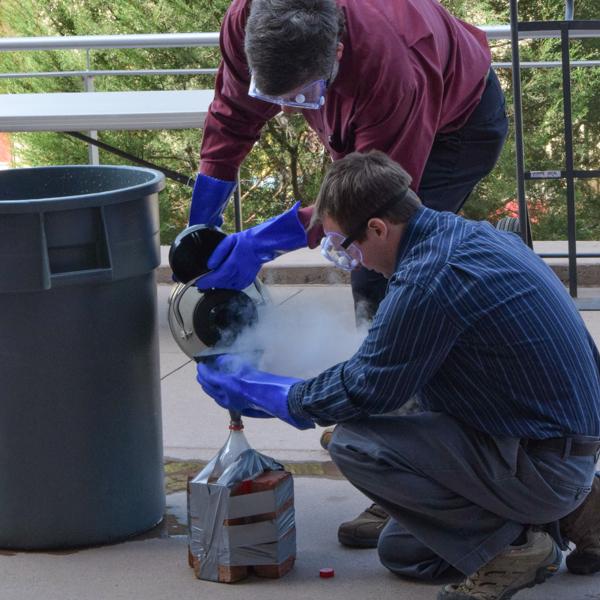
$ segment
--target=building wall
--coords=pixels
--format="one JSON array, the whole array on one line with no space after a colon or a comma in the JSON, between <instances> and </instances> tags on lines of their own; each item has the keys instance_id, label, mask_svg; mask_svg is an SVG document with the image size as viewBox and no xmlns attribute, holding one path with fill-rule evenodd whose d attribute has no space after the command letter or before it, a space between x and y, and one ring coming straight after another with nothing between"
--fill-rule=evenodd
<instances>
[{"instance_id":1,"label":"building wall","mask_svg":"<svg viewBox=\"0 0 600 600\"><path fill-rule=\"evenodd\" d=\"M0 168L10 166L11 160L11 149L10 140L8 134L0 132Z\"/></svg>"}]
</instances>

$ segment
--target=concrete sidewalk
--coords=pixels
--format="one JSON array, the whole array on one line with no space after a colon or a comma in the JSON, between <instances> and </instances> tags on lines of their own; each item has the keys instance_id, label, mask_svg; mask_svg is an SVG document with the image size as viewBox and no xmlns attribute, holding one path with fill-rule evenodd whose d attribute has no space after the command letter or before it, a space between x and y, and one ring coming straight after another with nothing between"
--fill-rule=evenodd
<instances>
[{"instance_id":1,"label":"concrete sidewalk","mask_svg":"<svg viewBox=\"0 0 600 600\"><path fill-rule=\"evenodd\" d=\"M338 522L354 517L365 505L365 501L346 482L321 479L295 478L296 523L298 535L297 561L293 570L281 580L267 580L253 577L232 585L198 581L187 564L187 538L183 535L154 532L153 538L69 553L20 553L13 555L0 555L0 599L9 600L254 600L435 600L440 584L427 584L396 578L378 563L376 550L350 550L339 545L335 539ZM517 594L518 600L591 600L599 598L599 576L584 577L571 575L563 569L548 582ZM177 516L180 522L185 522L185 498L183 493L168 496L169 514ZM319 579L319 569L323 567L334 567L336 576L331 579Z\"/></svg>"},{"instance_id":2,"label":"concrete sidewalk","mask_svg":"<svg viewBox=\"0 0 600 600\"><path fill-rule=\"evenodd\" d=\"M368 505L368 500L328 468L330 456L318 446L319 430L300 432L275 420L246 420L246 434L251 445L283 462L299 461L305 472L326 473L328 477L295 477L296 522L298 534L298 554L295 569L281 580L249 579L233 585L197 581L187 564L186 511L185 494L180 491L167 495L168 506L165 524L137 539L116 545L70 552L44 553L24 553L0 552L0 600L156 600L194 598L243 600L312 600L326 598L333 600L433 600L440 584L431 585L398 579L379 565L376 550L349 550L337 544L336 531L339 523L354 517ZM195 380L195 368L180 351L171 337L166 321L167 299L171 286L159 285L160 347L165 455L172 460L207 460L222 446L227 436L228 415L202 392ZM294 319L311 319L302 309L308 304L335 311L348 328L355 327L350 288L344 285L274 286L270 289L274 301ZM600 576L580 577L567 574L564 569L546 584L522 592L516 597L523 600L600 600ZM581 313L596 340L600 343L600 312ZM318 574L321 567L333 567L337 575L332 579L320 579ZM585 290L591 294L600 294L600 290Z\"/></svg>"},{"instance_id":3,"label":"concrete sidewalk","mask_svg":"<svg viewBox=\"0 0 600 600\"><path fill-rule=\"evenodd\" d=\"M284 255L265 265L261 272L261 276L267 284L295 285L318 284L344 284L349 283L349 274L336 268L320 255L319 249L313 249L303 248ZM600 257L577 258L577 269L578 285L583 286L600 286ZM543 257L547 255L566 255L568 250L566 241L536 241L534 245L534 250ZM168 283L172 281L168 258L169 247L164 245L161 249L161 264L158 270L158 278L161 283ZM568 258L544 258L562 281L566 283L568 279ZM590 254L600 254L600 241L578 241L577 246L577 253L581 255Z\"/></svg>"}]
</instances>

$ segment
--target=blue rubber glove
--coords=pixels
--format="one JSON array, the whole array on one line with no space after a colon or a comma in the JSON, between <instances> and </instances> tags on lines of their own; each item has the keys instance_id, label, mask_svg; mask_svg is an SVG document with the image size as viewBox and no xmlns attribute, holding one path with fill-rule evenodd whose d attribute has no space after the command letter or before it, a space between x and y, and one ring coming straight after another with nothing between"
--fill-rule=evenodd
<instances>
[{"instance_id":1,"label":"blue rubber glove","mask_svg":"<svg viewBox=\"0 0 600 600\"><path fill-rule=\"evenodd\" d=\"M221 180L205 175L199 173L195 181L193 190L190 210L189 225L197 225L201 224L209 226L219 227L223 224L222 213L233 190L236 184L235 182Z\"/></svg>"},{"instance_id":2,"label":"blue rubber glove","mask_svg":"<svg viewBox=\"0 0 600 600\"><path fill-rule=\"evenodd\" d=\"M223 408L240 412L244 416L264 418L276 417L297 428L302 430L316 427L311 420L298 419L291 415L288 408L288 393L291 386L303 380L273 374L257 370L252 365L236 356L224 354L220 356L213 362L209 364L200 362L197 366L197 379L205 392L209 395Z\"/></svg>"},{"instance_id":3,"label":"blue rubber glove","mask_svg":"<svg viewBox=\"0 0 600 600\"><path fill-rule=\"evenodd\" d=\"M284 253L307 245L307 237L303 226L298 217L299 201L291 209L252 228L227 236L216 248L206 264L211 271L197 280L196 285L200 290L219 288L242 290L249 286L255 279L262 265Z\"/></svg>"}]
</instances>

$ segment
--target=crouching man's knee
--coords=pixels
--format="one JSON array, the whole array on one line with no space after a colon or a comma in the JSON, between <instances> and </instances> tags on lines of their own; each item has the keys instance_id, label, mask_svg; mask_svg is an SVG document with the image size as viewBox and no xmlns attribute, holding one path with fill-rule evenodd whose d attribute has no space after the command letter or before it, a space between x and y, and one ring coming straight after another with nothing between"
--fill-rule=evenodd
<instances>
[{"instance_id":1,"label":"crouching man's knee","mask_svg":"<svg viewBox=\"0 0 600 600\"><path fill-rule=\"evenodd\" d=\"M377 550L382 565L396 575L426 581L433 581L441 577L461 575L444 560L420 542L395 521L391 520L384 529L379 539Z\"/></svg>"},{"instance_id":2,"label":"crouching man's knee","mask_svg":"<svg viewBox=\"0 0 600 600\"><path fill-rule=\"evenodd\" d=\"M331 458L346 477L348 477L348 471L352 473L356 470L360 470L373 461L372 454L373 449L368 447L371 443L369 439L362 432L363 427L359 424L338 424L334 430L328 448Z\"/></svg>"},{"instance_id":3,"label":"crouching man's knee","mask_svg":"<svg viewBox=\"0 0 600 600\"><path fill-rule=\"evenodd\" d=\"M333 431L327 448L333 461L337 463L336 459L345 453L345 446L344 437L345 433L343 425L337 424Z\"/></svg>"},{"instance_id":4,"label":"crouching man's knee","mask_svg":"<svg viewBox=\"0 0 600 600\"><path fill-rule=\"evenodd\" d=\"M367 434L366 428L360 423L337 424L333 432L328 448L331 458L344 476L354 485L360 488L369 488L372 482L376 459L376 449Z\"/></svg>"},{"instance_id":5,"label":"crouching man's knee","mask_svg":"<svg viewBox=\"0 0 600 600\"><path fill-rule=\"evenodd\" d=\"M381 564L393 573L400 576L416 577L414 561L411 557L407 555L406 548L402 546L400 536L394 531L398 528L393 523L391 532L388 527L383 531L379 539L377 549L378 554Z\"/></svg>"}]
</instances>

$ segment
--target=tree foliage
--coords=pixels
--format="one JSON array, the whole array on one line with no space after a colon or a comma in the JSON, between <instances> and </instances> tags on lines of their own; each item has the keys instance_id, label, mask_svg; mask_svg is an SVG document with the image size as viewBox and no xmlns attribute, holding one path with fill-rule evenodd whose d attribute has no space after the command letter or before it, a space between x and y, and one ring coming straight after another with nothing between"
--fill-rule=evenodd
<instances>
[{"instance_id":1,"label":"tree foliage","mask_svg":"<svg viewBox=\"0 0 600 600\"><path fill-rule=\"evenodd\" d=\"M565 168L565 156L562 81L562 69L523 68L521 73L522 85L525 170L560 170ZM511 125L509 136L499 163L493 173L480 184L465 208L466 216L480 219L500 217L511 213L516 201L516 178L514 132L514 115L512 99L512 72L507 69L499 69L498 73L507 97L507 109ZM600 112L598 108L598 94L600 90L600 71L596 68L572 68L571 75L572 115L575 156L575 169L587 170L597 169L600 162ZM566 239L566 186L563 181L545 180L525 185L535 239ZM597 239L600 233L598 181L580 179L576 186L578 239ZM563 0L525 1L519 1L519 18L524 21L541 20L561 20L564 16L565 4ZM522 62L561 61L560 39L523 40L520 44L520 57ZM508 3L503 0L486 0L470 3L468 19L478 23L509 23ZM570 54L572 61L597 59L600 48L600 40L571 40ZM575 4L575 19L598 19L596 0L578 0ZM494 60L500 62L511 62L510 41L492 43ZM482 18L476 18L478 9Z\"/></svg>"},{"instance_id":2,"label":"tree foliage","mask_svg":"<svg viewBox=\"0 0 600 600\"><path fill-rule=\"evenodd\" d=\"M16 36L81 35L217 31L229 2L225 0L150 0L141 4L130 0L2 0L0 7L0 34ZM307 204L313 201L329 159L315 135L307 127L302 118L278 116L267 124L260 139L241 169L244 226L250 226L286 209L298 198ZM527 170L564 169L563 119L560 69L522 69L526 166ZM111 131L99 132L100 139L128 152L193 177L197 169L201 133L196 130L127 132ZM600 163L600 73L594 68L572 69L573 120L576 169L595 169ZM90 53L92 69L167 69L209 67L218 65L219 48L95 50ZM496 170L476 188L463 212L471 218L494 220L510 213L516 190L513 127ZM16 162L21 165L86 163L88 159L86 145L60 133L25 133L14 136ZM566 211L564 183L546 180L527 186L535 238L558 239L566 237ZM86 69L85 51L40 51L32 52L0 53L0 72L70 71ZM215 83L211 76L113 76L95 78L95 88L100 91L209 88ZM167 244L185 224L190 195L189 187L170 182L161 197L162 240ZM578 239L600 238L600 191L595 180L580 180L577 185ZM508 4L505 0L441 0L454 14L474 24L509 23ZM0 79L0 92L35 92L82 91L83 85L81 78L53 78ZM561 19L564 8L564 0L520 0L520 18L524 20ZM521 42L521 60L560 61L560 42L554 39ZM572 41L572 60L598 59L600 40ZM597 0L578 0L575 4L577 19L597 18ZM510 69L497 71L507 96L507 110L512 123L512 86ZM493 43L494 60L510 62L510 43L504 41ZM121 164L127 162L100 150L102 164ZM231 206L226 216L226 227L232 228Z\"/></svg>"}]
</instances>

